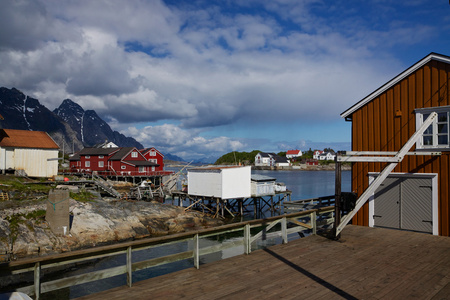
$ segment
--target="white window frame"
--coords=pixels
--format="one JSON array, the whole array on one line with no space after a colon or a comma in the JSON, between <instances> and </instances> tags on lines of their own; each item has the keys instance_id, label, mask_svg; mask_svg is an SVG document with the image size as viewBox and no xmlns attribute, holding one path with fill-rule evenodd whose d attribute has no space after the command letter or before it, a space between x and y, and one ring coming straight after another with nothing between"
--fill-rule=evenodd
<instances>
[{"instance_id":1,"label":"white window frame","mask_svg":"<svg viewBox=\"0 0 450 300\"><path fill-rule=\"evenodd\" d=\"M98 161L98 167L103 168L104 166L104 161Z\"/></svg>"},{"instance_id":2,"label":"white window frame","mask_svg":"<svg viewBox=\"0 0 450 300\"><path fill-rule=\"evenodd\" d=\"M420 139L416 143L416 149L441 149L445 150L450 148L450 137L449 133L450 125L450 106L440 106L442 107L420 108L415 110L416 118L416 130L421 126L431 112L437 112L438 116L424 133ZM432 145L425 145L424 141L424 137L432 137ZM446 126L446 133L440 133L438 132L440 124ZM445 144L439 144L439 137L446 137L447 143ZM440 117L444 114L446 114L446 121L440 123Z\"/></svg>"},{"instance_id":3,"label":"white window frame","mask_svg":"<svg viewBox=\"0 0 450 300\"><path fill-rule=\"evenodd\" d=\"M91 156L87 155L86 154L85 159L90 159L90 157Z\"/></svg>"},{"instance_id":4,"label":"white window frame","mask_svg":"<svg viewBox=\"0 0 450 300\"><path fill-rule=\"evenodd\" d=\"M101 155L97 158L102 159L105 157L102 155Z\"/></svg>"},{"instance_id":5,"label":"white window frame","mask_svg":"<svg viewBox=\"0 0 450 300\"><path fill-rule=\"evenodd\" d=\"M150 150L150 156L156 156L156 151L152 150L151 152Z\"/></svg>"},{"instance_id":6,"label":"white window frame","mask_svg":"<svg viewBox=\"0 0 450 300\"><path fill-rule=\"evenodd\" d=\"M85 161L85 167L88 168L90 167L90 161Z\"/></svg>"},{"instance_id":7,"label":"white window frame","mask_svg":"<svg viewBox=\"0 0 450 300\"><path fill-rule=\"evenodd\" d=\"M132 159L133 158L137 158L138 156L137 152L135 151L134 150L131 154Z\"/></svg>"},{"instance_id":8,"label":"white window frame","mask_svg":"<svg viewBox=\"0 0 450 300\"><path fill-rule=\"evenodd\" d=\"M139 174L140 173L144 173L146 170L145 166L139 166L138 169Z\"/></svg>"},{"instance_id":9,"label":"white window frame","mask_svg":"<svg viewBox=\"0 0 450 300\"><path fill-rule=\"evenodd\" d=\"M124 166L123 164L121 167L122 170L125 170L126 168L125 164Z\"/></svg>"}]
</instances>

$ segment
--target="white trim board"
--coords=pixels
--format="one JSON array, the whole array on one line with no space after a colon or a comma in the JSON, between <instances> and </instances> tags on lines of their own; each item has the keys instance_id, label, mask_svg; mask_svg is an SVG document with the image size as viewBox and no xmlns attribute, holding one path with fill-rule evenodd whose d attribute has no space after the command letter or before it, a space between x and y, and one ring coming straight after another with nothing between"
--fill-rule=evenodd
<instances>
[{"instance_id":1,"label":"white trim board","mask_svg":"<svg viewBox=\"0 0 450 300\"><path fill-rule=\"evenodd\" d=\"M413 178L426 178L431 179L432 183L432 223L433 221L432 230L432 235L439 235L439 228L438 205L438 173L392 173L387 177L395 177L400 178L398 177ZM368 201L369 203L369 227L374 227L374 217L373 219L374 211L374 197L375 191L370 197ZM369 186L380 173L374 172L369 172Z\"/></svg>"}]
</instances>

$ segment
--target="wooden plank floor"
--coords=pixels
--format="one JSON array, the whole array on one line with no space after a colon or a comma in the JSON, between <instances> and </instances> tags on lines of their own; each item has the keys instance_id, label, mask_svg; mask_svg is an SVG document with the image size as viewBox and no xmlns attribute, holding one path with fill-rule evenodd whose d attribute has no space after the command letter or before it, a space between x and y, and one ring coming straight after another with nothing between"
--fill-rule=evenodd
<instances>
[{"instance_id":1,"label":"wooden plank floor","mask_svg":"<svg viewBox=\"0 0 450 300\"><path fill-rule=\"evenodd\" d=\"M410 232L348 225L344 230L340 241L332 241L319 236L313 236L297 240L285 245L280 245L208 264L202 265L199 270L192 268L135 283L131 288L125 286L79 298L78 299L185 299L412 299L450 299L450 238Z\"/></svg>"}]
</instances>

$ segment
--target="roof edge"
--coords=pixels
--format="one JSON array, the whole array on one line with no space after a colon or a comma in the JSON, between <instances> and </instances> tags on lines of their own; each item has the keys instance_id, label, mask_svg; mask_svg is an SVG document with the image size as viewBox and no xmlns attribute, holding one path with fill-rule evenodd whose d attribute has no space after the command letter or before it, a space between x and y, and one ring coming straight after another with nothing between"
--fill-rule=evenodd
<instances>
[{"instance_id":1,"label":"roof edge","mask_svg":"<svg viewBox=\"0 0 450 300\"><path fill-rule=\"evenodd\" d=\"M432 52L398 75L364 98L359 101L348 109L340 114L341 118L346 118L350 116L354 112L396 84L432 60L434 60L450 64L450 56L448 56Z\"/></svg>"}]
</instances>

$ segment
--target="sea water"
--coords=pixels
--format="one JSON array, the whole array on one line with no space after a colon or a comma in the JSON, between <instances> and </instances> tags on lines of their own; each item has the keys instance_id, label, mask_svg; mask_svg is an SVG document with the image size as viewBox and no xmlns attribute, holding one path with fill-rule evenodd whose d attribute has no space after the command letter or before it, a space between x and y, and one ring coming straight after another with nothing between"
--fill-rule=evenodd
<instances>
[{"instance_id":1,"label":"sea water","mask_svg":"<svg viewBox=\"0 0 450 300\"><path fill-rule=\"evenodd\" d=\"M292 192L291 197L291 201L334 195L335 193L335 171L311 171L295 170L291 171L283 170L278 171L260 170L254 170L251 174L257 174L275 178L277 182L281 182L285 184L288 190ZM342 171L341 178L341 190L344 192L351 192L351 171Z\"/></svg>"}]
</instances>

